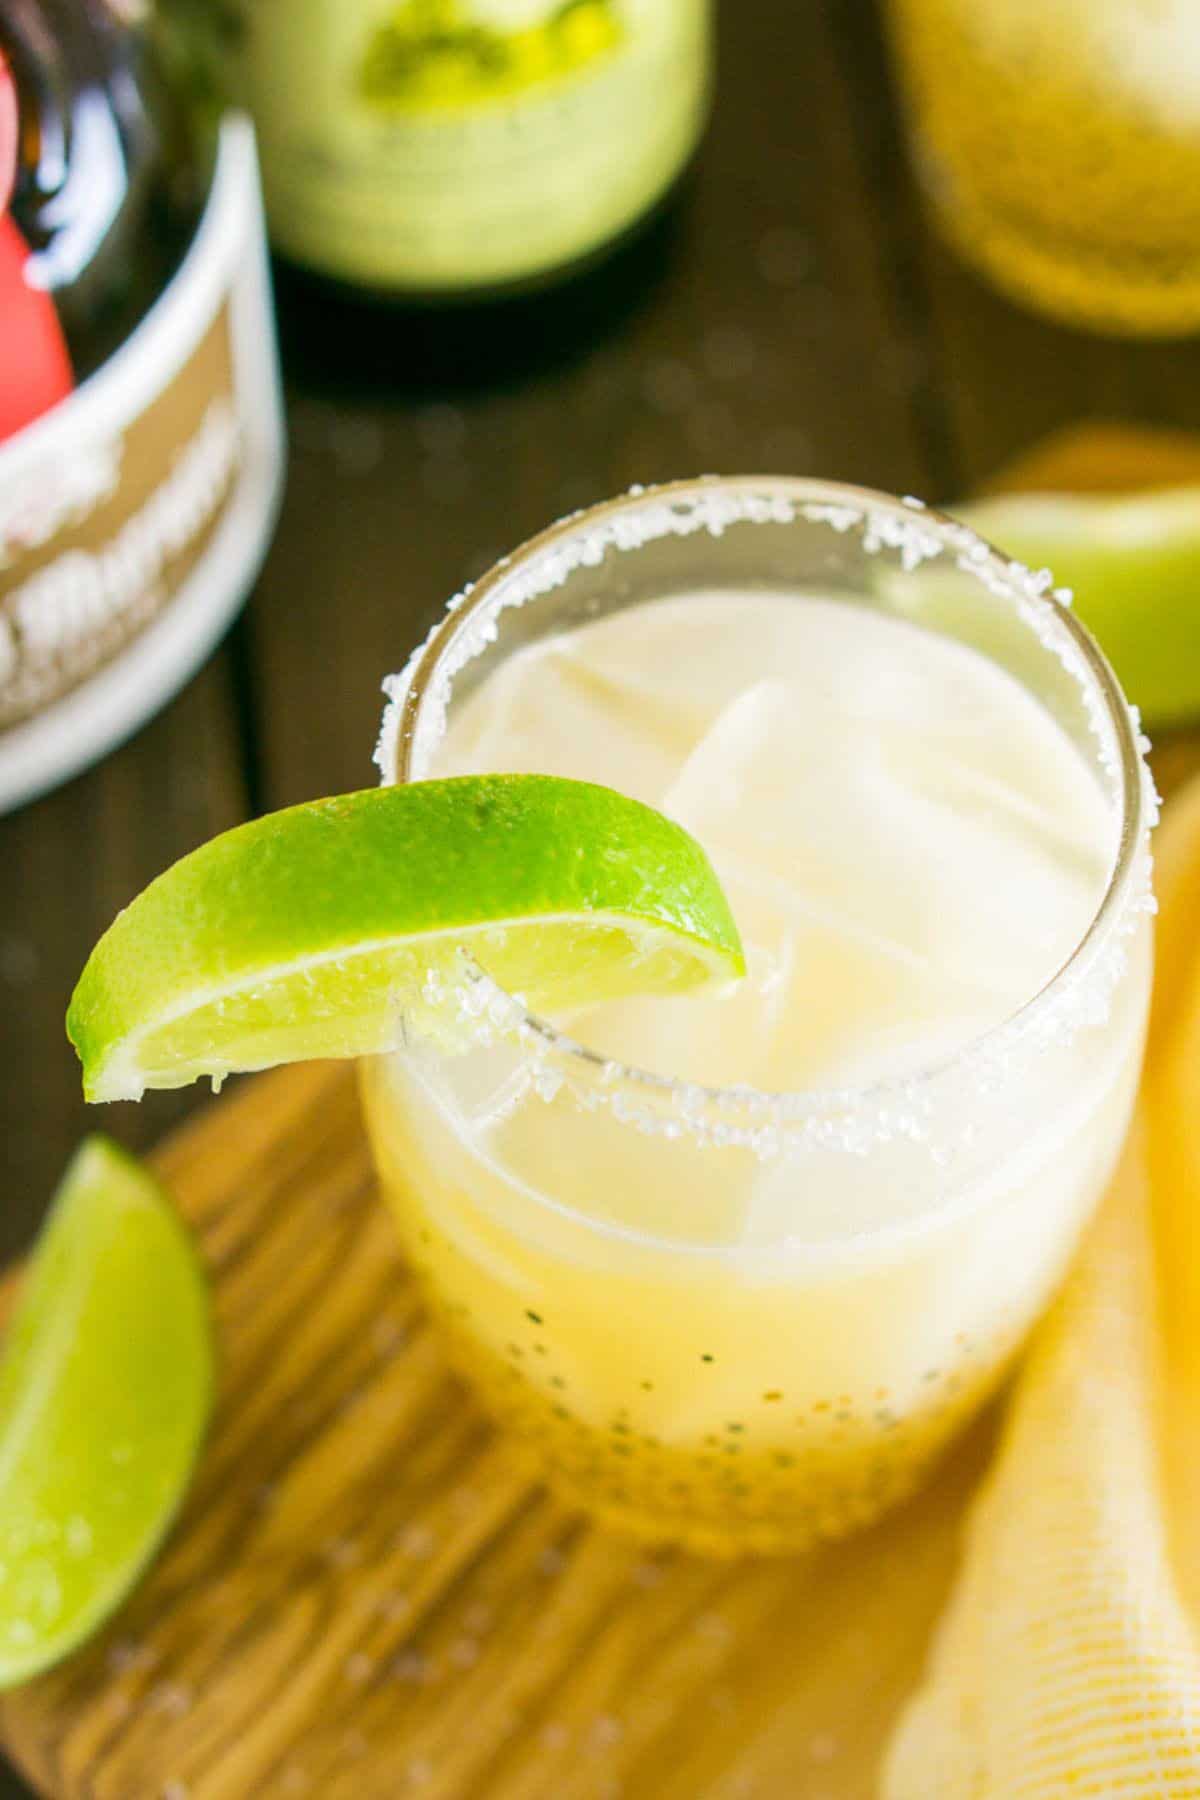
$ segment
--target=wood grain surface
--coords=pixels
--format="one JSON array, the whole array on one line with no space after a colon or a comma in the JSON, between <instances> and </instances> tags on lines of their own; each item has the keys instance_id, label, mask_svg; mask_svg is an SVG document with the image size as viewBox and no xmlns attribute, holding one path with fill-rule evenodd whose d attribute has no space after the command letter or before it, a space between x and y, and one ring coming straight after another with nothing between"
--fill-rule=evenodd
<instances>
[{"instance_id":1,"label":"wood grain surface","mask_svg":"<svg viewBox=\"0 0 1200 1800\"><path fill-rule=\"evenodd\" d=\"M156 1567L108 1632L57 1672L6 1698L0 1710L2 1740L39 1791L58 1800L393 1800L411 1793L425 1800L697 1800L871 1800L879 1748L900 1698L911 1685L954 1564L957 1518L986 1446L986 1422L920 1500L859 1541L802 1559L726 1565L636 1548L585 1524L543 1493L451 1375L402 1264L372 1173L347 1066L307 1065L250 1080L170 1141L155 1161L199 1235L214 1281L223 1376L218 1416L185 1516Z\"/></svg>"}]
</instances>

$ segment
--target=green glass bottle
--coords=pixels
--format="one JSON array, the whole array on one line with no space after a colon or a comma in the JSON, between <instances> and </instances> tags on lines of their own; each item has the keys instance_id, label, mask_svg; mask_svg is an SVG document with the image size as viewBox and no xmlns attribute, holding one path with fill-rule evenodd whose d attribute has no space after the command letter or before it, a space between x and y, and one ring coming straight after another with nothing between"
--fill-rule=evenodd
<instances>
[{"instance_id":1,"label":"green glass bottle","mask_svg":"<svg viewBox=\"0 0 1200 1800\"><path fill-rule=\"evenodd\" d=\"M710 0L255 0L253 6L223 0L221 57L228 86L257 120L271 240L287 259L319 275L384 296L435 301L502 295L569 275L627 236L661 202L688 163L704 126L709 100L712 24Z\"/></svg>"}]
</instances>

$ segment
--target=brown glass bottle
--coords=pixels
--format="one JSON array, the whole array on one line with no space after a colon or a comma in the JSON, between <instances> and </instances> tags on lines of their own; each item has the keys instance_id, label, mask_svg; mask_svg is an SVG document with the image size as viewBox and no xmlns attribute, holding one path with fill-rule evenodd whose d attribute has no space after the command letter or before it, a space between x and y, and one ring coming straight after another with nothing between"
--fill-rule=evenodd
<instances>
[{"instance_id":1,"label":"brown glass bottle","mask_svg":"<svg viewBox=\"0 0 1200 1800\"><path fill-rule=\"evenodd\" d=\"M16 383L13 367L29 350L28 332L43 342L58 324L73 386L97 369L136 326L175 272L197 224L209 173L207 162L160 79L147 31L105 0L0 0L0 81L10 132L0 132L0 197L7 199L5 268L0 275L0 303L10 324L0 350L0 382ZM7 422L9 431L22 422L17 408Z\"/></svg>"},{"instance_id":2,"label":"brown glass bottle","mask_svg":"<svg viewBox=\"0 0 1200 1800\"><path fill-rule=\"evenodd\" d=\"M174 91L162 80L140 0L0 0L0 811L83 766L162 703L210 649L247 591L273 523L282 462L279 395L257 166L251 124L231 115L215 132L193 131Z\"/></svg>"}]
</instances>

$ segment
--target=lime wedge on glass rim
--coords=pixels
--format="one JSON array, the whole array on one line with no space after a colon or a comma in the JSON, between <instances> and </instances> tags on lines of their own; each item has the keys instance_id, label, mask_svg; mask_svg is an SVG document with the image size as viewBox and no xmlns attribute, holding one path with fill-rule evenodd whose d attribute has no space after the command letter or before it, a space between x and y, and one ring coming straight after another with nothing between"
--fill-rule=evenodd
<instances>
[{"instance_id":1,"label":"lime wedge on glass rim","mask_svg":"<svg viewBox=\"0 0 1200 1800\"><path fill-rule=\"evenodd\" d=\"M64 1177L25 1279L0 1360L0 1688L22 1682L63 1657L101 1624L126 1594L163 1537L186 1487L209 1414L214 1381L206 1281L186 1232L158 1184L137 1161L101 1137L85 1140Z\"/></svg>"},{"instance_id":2,"label":"lime wedge on glass rim","mask_svg":"<svg viewBox=\"0 0 1200 1800\"><path fill-rule=\"evenodd\" d=\"M85 1094L93 1102L139 1097L142 1091L305 1058L379 1053L396 1045L403 1010L420 1009L442 980L461 974L464 951L499 985L542 1011L633 992L675 992L744 974L743 950L725 897L703 850L683 829L645 805L597 785L540 775L488 775L379 788L299 805L228 831L172 866L121 913L93 951L72 998L66 1027L83 1063Z\"/></svg>"},{"instance_id":3,"label":"lime wedge on glass rim","mask_svg":"<svg viewBox=\"0 0 1200 1800\"><path fill-rule=\"evenodd\" d=\"M1127 693L1149 723L1163 727L1200 715L1200 488L1187 487L1117 495L1043 492L1001 494L955 507L955 515L1004 552L1032 568L1050 567L1057 582L1073 590L1076 611L1098 640Z\"/></svg>"}]
</instances>

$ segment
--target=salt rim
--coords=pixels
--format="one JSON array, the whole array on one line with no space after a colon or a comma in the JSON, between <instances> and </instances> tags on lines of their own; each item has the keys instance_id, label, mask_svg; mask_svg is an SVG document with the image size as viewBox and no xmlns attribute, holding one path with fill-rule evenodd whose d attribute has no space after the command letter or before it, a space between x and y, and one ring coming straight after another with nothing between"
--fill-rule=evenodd
<instances>
[{"instance_id":1,"label":"salt rim","mask_svg":"<svg viewBox=\"0 0 1200 1800\"><path fill-rule=\"evenodd\" d=\"M863 488L784 477L703 477L652 488L634 486L620 499L569 515L457 594L401 672L383 681L387 702L375 756L383 785L416 778L442 738L455 676L499 637L499 615L563 587L574 572L667 536L720 535L738 523L823 524L838 535L856 532L866 555L889 555L906 574L941 556L1008 602L1081 690L1099 764L1120 814L1120 834L1108 887L1084 936L1064 965L1019 1010L938 1065L863 1087L767 1093L749 1086L707 1087L609 1060L529 1011L522 996L507 993L464 954L462 980L448 992L425 998L453 1006L470 1043L484 1045L501 1036L519 1045L526 1058L512 1103L531 1092L548 1101L564 1090L587 1111L601 1108L643 1133L749 1150L761 1160L815 1150L861 1156L900 1139L925 1148L935 1163L947 1167L977 1139L978 1119L952 1124L959 1109L946 1103L946 1089L996 1095L1045 1051L1069 1047L1079 1032L1104 1026L1130 963L1130 944L1144 916L1155 912L1149 840L1160 806L1146 759L1150 744L1103 656L1071 613L1071 590L1056 586L1049 569L1034 571L997 551L974 532L909 495L898 501ZM930 1131L936 1115L949 1130Z\"/></svg>"}]
</instances>

